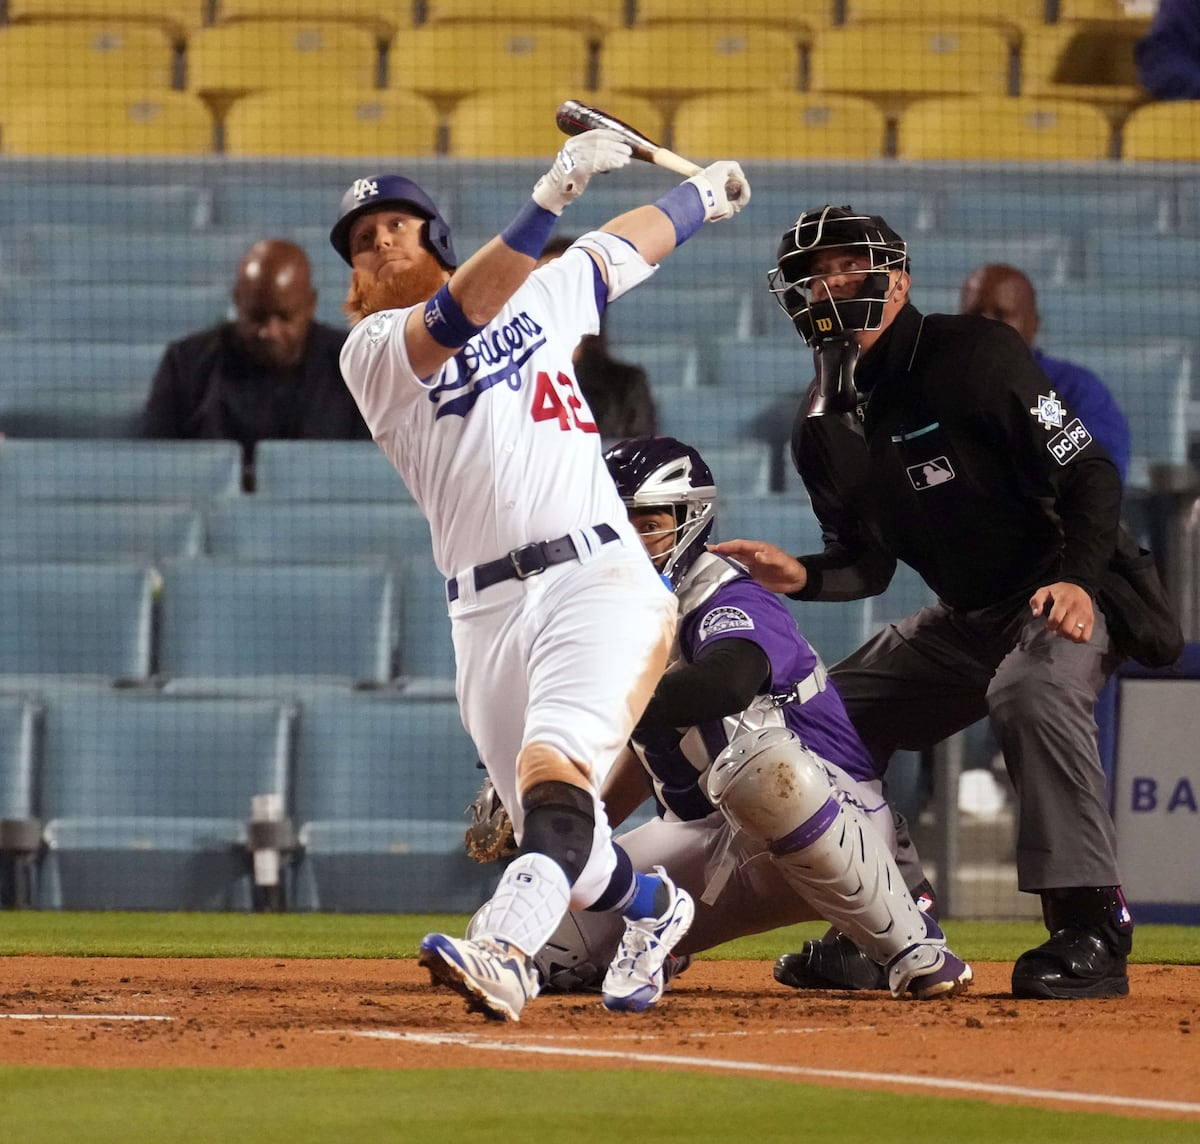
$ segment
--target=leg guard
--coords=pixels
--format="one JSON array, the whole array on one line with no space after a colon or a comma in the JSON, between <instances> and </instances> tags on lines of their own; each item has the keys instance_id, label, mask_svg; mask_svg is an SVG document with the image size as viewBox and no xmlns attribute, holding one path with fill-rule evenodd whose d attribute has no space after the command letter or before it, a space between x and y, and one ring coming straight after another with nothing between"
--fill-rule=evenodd
<instances>
[{"instance_id":1,"label":"leg guard","mask_svg":"<svg viewBox=\"0 0 1200 1144\"><path fill-rule=\"evenodd\" d=\"M505 942L529 957L541 949L567 912L570 892L566 876L559 865L545 854L522 854L507 867L491 900L478 910L468 926L467 936L472 940L489 938Z\"/></svg>"},{"instance_id":2,"label":"leg guard","mask_svg":"<svg viewBox=\"0 0 1200 1144\"><path fill-rule=\"evenodd\" d=\"M828 920L878 963L889 967L889 984L897 997L910 985L916 972L928 971L946 943L936 924L927 925L879 834L858 808L847 801L819 759L785 728L770 728L737 738L714 762L707 780L709 797L734 827L765 843L784 878ZM926 952L914 959L915 946Z\"/></svg>"},{"instance_id":3,"label":"leg guard","mask_svg":"<svg viewBox=\"0 0 1200 1144\"><path fill-rule=\"evenodd\" d=\"M595 812L591 793L559 781L540 782L523 794L524 829L520 850L522 854L540 853L552 859L563 869L569 884L574 885L588 861L592 849L595 830Z\"/></svg>"}]
</instances>

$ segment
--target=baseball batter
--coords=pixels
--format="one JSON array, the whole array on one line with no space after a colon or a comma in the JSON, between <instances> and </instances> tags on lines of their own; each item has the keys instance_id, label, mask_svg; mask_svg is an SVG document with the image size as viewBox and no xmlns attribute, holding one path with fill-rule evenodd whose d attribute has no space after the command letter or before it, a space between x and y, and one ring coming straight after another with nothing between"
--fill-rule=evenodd
<instances>
[{"instance_id":1,"label":"baseball batter","mask_svg":"<svg viewBox=\"0 0 1200 1144\"><path fill-rule=\"evenodd\" d=\"M693 903L664 873L639 874L612 839L598 791L664 667L675 621L675 600L649 565L602 462L598 432L572 369L572 352L583 335L597 333L602 309L651 276L658 262L707 222L729 218L749 201L749 188L737 162L716 162L657 200L582 236L561 258L533 272L558 217L595 174L625 166L632 154L620 135L600 129L570 139L507 229L460 266L447 222L421 187L395 174L357 179L345 194L330 241L354 270L346 308L354 324L341 358L342 371L371 431L430 520L436 564L445 576L456 658L456 689L465 725L513 822L522 853L506 870L471 940L430 933L419 955L435 981L452 987L488 1018L516 1020L539 987L531 959L570 907L609 911L624 919L624 935L604 983L604 1003L614 1009L646 1009L662 995L663 961L691 922ZM735 200L724 189L730 175L743 183Z\"/></svg>"},{"instance_id":2,"label":"baseball batter","mask_svg":"<svg viewBox=\"0 0 1200 1144\"><path fill-rule=\"evenodd\" d=\"M675 948L680 956L780 926L824 917L857 940L883 968L893 996L926 999L961 993L973 978L969 966L947 949L943 933L910 896L893 861L894 831L879 776L818 656L798 631L789 611L738 564L706 551L717 493L711 472L696 449L671 438L651 437L624 441L605 454L609 469L652 562L675 588L681 612L671 663L604 788L607 810L617 824L653 792L660 816L620 837L620 844L639 870L660 867L696 898L696 919ZM619 921L603 915L572 913L535 959L549 988L595 988L622 936Z\"/></svg>"}]
</instances>

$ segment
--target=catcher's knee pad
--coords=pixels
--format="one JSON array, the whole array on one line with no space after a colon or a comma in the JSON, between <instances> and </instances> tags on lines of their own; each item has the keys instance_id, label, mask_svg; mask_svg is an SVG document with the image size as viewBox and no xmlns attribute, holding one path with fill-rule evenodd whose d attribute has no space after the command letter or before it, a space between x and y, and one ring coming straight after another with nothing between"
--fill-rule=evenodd
<instances>
[{"instance_id":1,"label":"catcher's knee pad","mask_svg":"<svg viewBox=\"0 0 1200 1144\"><path fill-rule=\"evenodd\" d=\"M822 763L791 731L781 727L773 727L745 734L733 741L714 761L706 780L709 798L735 828L768 845L779 843L817 816L836 795L836 788Z\"/></svg>"},{"instance_id":2,"label":"catcher's knee pad","mask_svg":"<svg viewBox=\"0 0 1200 1144\"><path fill-rule=\"evenodd\" d=\"M523 747L518 755L516 775L518 791L524 804L526 793L540 784L554 782L584 789L591 793L590 769L579 763L574 762L559 750L546 744L534 742Z\"/></svg>"},{"instance_id":3,"label":"catcher's knee pad","mask_svg":"<svg viewBox=\"0 0 1200 1144\"><path fill-rule=\"evenodd\" d=\"M522 795L525 822L520 852L545 854L561 867L571 885L576 883L588 862L592 849L596 823L593 799L590 792L562 782L552 781L537 784Z\"/></svg>"}]
</instances>

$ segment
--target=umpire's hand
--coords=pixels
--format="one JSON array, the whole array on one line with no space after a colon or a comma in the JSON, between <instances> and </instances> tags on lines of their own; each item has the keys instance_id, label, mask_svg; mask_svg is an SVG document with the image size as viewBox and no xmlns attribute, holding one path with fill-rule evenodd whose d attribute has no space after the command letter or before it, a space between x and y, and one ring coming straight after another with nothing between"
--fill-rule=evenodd
<instances>
[{"instance_id":1,"label":"umpire's hand","mask_svg":"<svg viewBox=\"0 0 1200 1144\"><path fill-rule=\"evenodd\" d=\"M755 580L775 593L789 593L801 591L807 583L807 571L801 562L781 549L766 542L740 539L736 539L709 546L709 550L738 561L744 565Z\"/></svg>"}]
</instances>

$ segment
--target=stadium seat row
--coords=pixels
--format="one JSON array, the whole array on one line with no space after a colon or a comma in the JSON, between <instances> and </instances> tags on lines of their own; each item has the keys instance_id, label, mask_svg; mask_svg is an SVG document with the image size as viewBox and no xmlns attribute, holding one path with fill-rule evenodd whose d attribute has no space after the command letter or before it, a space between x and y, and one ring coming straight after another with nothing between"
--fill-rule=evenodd
<instances>
[{"instance_id":1,"label":"stadium seat row","mask_svg":"<svg viewBox=\"0 0 1200 1144\"><path fill-rule=\"evenodd\" d=\"M0 101L0 147L9 155L155 155L220 153L245 156L429 156L443 153L462 158L513 158L552 155L561 143L553 112L563 99L580 96L579 89L476 93L459 101L444 124L434 102L415 92L348 86L326 91L275 89L245 95L215 117L205 100L185 92L93 90L41 93L25 91L18 100ZM1200 102L1150 103L1133 109L1119 126L1094 103L1052 96L962 96L921 99L899 113L894 126L880 104L861 95L771 90L749 98L742 92L685 98L668 120L661 108L639 95L595 92L592 100L651 136L669 141L679 153L702 156L735 154L745 160L804 158L1021 161L1096 160L1195 160L1200 158Z\"/></svg>"},{"instance_id":2,"label":"stadium seat row","mask_svg":"<svg viewBox=\"0 0 1200 1144\"><path fill-rule=\"evenodd\" d=\"M0 29L0 94L22 93L32 86L121 90L185 88L223 102L257 89L317 90L394 87L448 102L482 90L510 89L525 92L560 87L633 93L671 99L717 91L806 89L823 93L849 92L903 98L950 94L1027 94L1093 98L1128 105L1146 98L1138 85L1132 47L1147 26L1141 21L1075 21L1028 31L1023 43L1005 28L983 23L878 22L825 29L808 40L792 32L742 22L669 24L610 31L593 52L585 33L570 27L513 23L457 23L401 31L382 49L374 32L341 20L249 20L199 28L181 49L166 32L145 24L97 21L10 24Z\"/></svg>"},{"instance_id":3,"label":"stadium seat row","mask_svg":"<svg viewBox=\"0 0 1200 1144\"><path fill-rule=\"evenodd\" d=\"M264 841L251 822L254 800L268 796L282 822L271 842L283 843L282 904L285 908L347 912L472 911L486 898L496 874L467 860L462 848L463 812L478 786L475 753L453 703L311 693L298 702L139 695L78 689L33 696L0 695L0 844L0 864L25 903L47 909L252 909L264 899L255 878L254 843Z\"/></svg>"}]
</instances>

